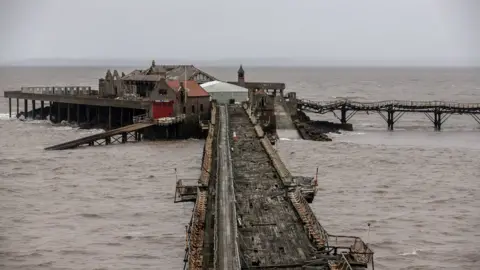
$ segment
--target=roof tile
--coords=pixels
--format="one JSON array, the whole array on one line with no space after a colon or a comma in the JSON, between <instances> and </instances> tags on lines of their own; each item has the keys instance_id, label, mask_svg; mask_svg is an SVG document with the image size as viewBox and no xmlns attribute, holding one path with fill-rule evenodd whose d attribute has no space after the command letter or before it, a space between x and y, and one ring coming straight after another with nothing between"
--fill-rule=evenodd
<instances>
[{"instance_id":1,"label":"roof tile","mask_svg":"<svg viewBox=\"0 0 480 270\"><path fill-rule=\"evenodd\" d=\"M185 82L184 83L185 88L189 90L188 92L188 96L191 97L208 97L209 93L202 88L196 81L190 80ZM180 87L180 81L176 80L168 80L167 82L170 87L175 90L178 90Z\"/></svg>"}]
</instances>

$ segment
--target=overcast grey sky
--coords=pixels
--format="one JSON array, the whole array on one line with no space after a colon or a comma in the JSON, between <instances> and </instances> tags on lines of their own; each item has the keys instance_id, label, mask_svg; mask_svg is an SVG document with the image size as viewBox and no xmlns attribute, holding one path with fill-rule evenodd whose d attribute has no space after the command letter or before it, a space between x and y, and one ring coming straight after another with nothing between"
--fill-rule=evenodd
<instances>
[{"instance_id":1,"label":"overcast grey sky","mask_svg":"<svg viewBox=\"0 0 480 270\"><path fill-rule=\"evenodd\" d=\"M186 58L204 60L212 60L228 58L274 58L314 59L320 64L342 62L366 64L376 62L395 64L443 64L480 65L480 0L287 0L187 0L181 1L143 0L0 0L0 32L2 39L0 46L0 64L36 58L71 58L106 59L120 58L139 59Z\"/></svg>"}]
</instances>

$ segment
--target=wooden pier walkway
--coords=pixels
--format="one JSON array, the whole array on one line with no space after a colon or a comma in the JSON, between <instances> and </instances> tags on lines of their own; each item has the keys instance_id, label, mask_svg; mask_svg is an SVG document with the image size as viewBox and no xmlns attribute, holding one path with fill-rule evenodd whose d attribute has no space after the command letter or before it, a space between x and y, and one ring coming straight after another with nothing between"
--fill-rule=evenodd
<instances>
[{"instance_id":1,"label":"wooden pier walkway","mask_svg":"<svg viewBox=\"0 0 480 270\"><path fill-rule=\"evenodd\" d=\"M98 145L106 145L114 143L125 143L130 140L138 141L142 140L139 131L145 128L155 125L155 123L136 123L131 125L130 125L100 133L56 145L45 148L45 150L59 150L70 149L75 148L82 145L87 145L91 146Z\"/></svg>"},{"instance_id":2,"label":"wooden pier walkway","mask_svg":"<svg viewBox=\"0 0 480 270\"><path fill-rule=\"evenodd\" d=\"M301 192L299 187L295 185L290 174L268 140L262 136L247 114L242 108L231 105L228 108L229 138L231 145L231 159L233 171L233 179L236 208L236 218L238 229L238 246L241 265L241 269L304 269L309 266L318 269L356 269L354 265L364 268L373 261L373 252L359 237L334 236L327 233L317 219ZM344 241L341 246L337 245L339 239Z\"/></svg>"},{"instance_id":3,"label":"wooden pier walkway","mask_svg":"<svg viewBox=\"0 0 480 270\"><path fill-rule=\"evenodd\" d=\"M331 112L344 124L348 122L357 112L376 112L387 122L389 130L393 130L394 125L406 112L415 113L424 113L432 122L436 130L440 130L442 125L450 116L455 114L462 115L469 115L480 124L480 103L466 103L438 101L407 101L395 100L372 102L359 102L346 99L335 101L315 101L300 99L297 102L297 108L302 110L320 114ZM340 116L336 115L336 111L340 111Z\"/></svg>"}]
</instances>

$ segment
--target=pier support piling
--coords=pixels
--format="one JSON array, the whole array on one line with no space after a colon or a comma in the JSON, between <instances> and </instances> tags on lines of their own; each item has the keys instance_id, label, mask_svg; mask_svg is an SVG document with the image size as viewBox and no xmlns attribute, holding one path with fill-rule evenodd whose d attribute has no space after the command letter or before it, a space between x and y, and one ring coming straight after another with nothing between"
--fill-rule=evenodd
<instances>
[{"instance_id":1,"label":"pier support piling","mask_svg":"<svg viewBox=\"0 0 480 270\"><path fill-rule=\"evenodd\" d=\"M36 118L36 101L34 100L32 100L32 120L35 120Z\"/></svg>"},{"instance_id":2,"label":"pier support piling","mask_svg":"<svg viewBox=\"0 0 480 270\"><path fill-rule=\"evenodd\" d=\"M63 119L61 113L61 103L57 103L57 119L58 117L57 122L60 123Z\"/></svg>"},{"instance_id":3,"label":"pier support piling","mask_svg":"<svg viewBox=\"0 0 480 270\"><path fill-rule=\"evenodd\" d=\"M81 119L80 118L80 105L78 104L76 104L76 120L77 124L79 124Z\"/></svg>"},{"instance_id":4,"label":"pier support piling","mask_svg":"<svg viewBox=\"0 0 480 270\"><path fill-rule=\"evenodd\" d=\"M332 109L332 112L337 119L343 124L347 124L350 119L359 111L355 110L350 110L353 111L348 114L348 110L346 107L342 107L341 109L341 113L340 118Z\"/></svg>"},{"instance_id":5,"label":"pier support piling","mask_svg":"<svg viewBox=\"0 0 480 270\"><path fill-rule=\"evenodd\" d=\"M440 111L435 111L433 117L428 113L425 113L425 114L430 120L434 125L434 129L437 131L440 131L443 123L453 114L451 113L444 113Z\"/></svg>"},{"instance_id":6,"label":"pier support piling","mask_svg":"<svg viewBox=\"0 0 480 270\"><path fill-rule=\"evenodd\" d=\"M345 107L346 106L342 106L341 113L341 119L340 119L342 124L346 124L347 123L347 119L346 115L347 111Z\"/></svg>"},{"instance_id":7,"label":"pier support piling","mask_svg":"<svg viewBox=\"0 0 480 270\"><path fill-rule=\"evenodd\" d=\"M111 123L112 117L112 107L109 106L108 109L108 129L109 131L112 127L112 121Z\"/></svg>"},{"instance_id":8,"label":"pier support piling","mask_svg":"<svg viewBox=\"0 0 480 270\"><path fill-rule=\"evenodd\" d=\"M53 102L49 102L49 119L51 122L52 118L52 110Z\"/></svg>"},{"instance_id":9,"label":"pier support piling","mask_svg":"<svg viewBox=\"0 0 480 270\"><path fill-rule=\"evenodd\" d=\"M16 111L18 117L19 111L19 100L17 97L16 102Z\"/></svg>"},{"instance_id":10,"label":"pier support piling","mask_svg":"<svg viewBox=\"0 0 480 270\"><path fill-rule=\"evenodd\" d=\"M100 122L100 110L98 106L97 105L96 112L96 124L98 125Z\"/></svg>"},{"instance_id":11,"label":"pier support piling","mask_svg":"<svg viewBox=\"0 0 480 270\"><path fill-rule=\"evenodd\" d=\"M89 123L90 123L90 106L88 105L87 104L85 109L86 111L86 122Z\"/></svg>"},{"instance_id":12,"label":"pier support piling","mask_svg":"<svg viewBox=\"0 0 480 270\"><path fill-rule=\"evenodd\" d=\"M24 99L24 113L25 119L27 118L28 114L28 100L26 99Z\"/></svg>"},{"instance_id":13,"label":"pier support piling","mask_svg":"<svg viewBox=\"0 0 480 270\"><path fill-rule=\"evenodd\" d=\"M394 129L394 112L392 111L388 111L387 114L387 120L388 130L393 131Z\"/></svg>"},{"instance_id":14,"label":"pier support piling","mask_svg":"<svg viewBox=\"0 0 480 270\"><path fill-rule=\"evenodd\" d=\"M70 116L70 111L71 107L70 109L70 103L67 103L67 121L69 124L71 119Z\"/></svg>"},{"instance_id":15,"label":"pier support piling","mask_svg":"<svg viewBox=\"0 0 480 270\"><path fill-rule=\"evenodd\" d=\"M12 105L11 102L11 98L8 99L9 107L9 118L12 118L12 107L11 109Z\"/></svg>"},{"instance_id":16,"label":"pier support piling","mask_svg":"<svg viewBox=\"0 0 480 270\"><path fill-rule=\"evenodd\" d=\"M124 117L123 112L123 108L120 108L120 126L123 127L123 115Z\"/></svg>"},{"instance_id":17,"label":"pier support piling","mask_svg":"<svg viewBox=\"0 0 480 270\"><path fill-rule=\"evenodd\" d=\"M393 131L394 129L394 124L402 117L405 112L399 112L396 116L395 113L396 111L392 109L388 109L387 112L387 116L384 115L381 111L377 111L380 116L387 122L387 128L389 131Z\"/></svg>"},{"instance_id":18,"label":"pier support piling","mask_svg":"<svg viewBox=\"0 0 480 270\"><path fill-rule=\"evenodd\" d=\"M41 111L40 110L41 119L44 119L45 118L44 111L44 101L42 101L44 100L40 101Z\"/></svg>"}]
</instances>

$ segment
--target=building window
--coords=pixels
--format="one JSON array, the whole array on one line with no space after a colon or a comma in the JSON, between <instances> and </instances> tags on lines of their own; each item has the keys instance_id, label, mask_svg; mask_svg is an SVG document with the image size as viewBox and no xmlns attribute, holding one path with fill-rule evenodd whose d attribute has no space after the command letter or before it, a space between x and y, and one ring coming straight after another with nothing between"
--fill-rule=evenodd
<instances>
[{"instance_id":1,"label":"building window","mask_svg":"<svg viewBox=\"0 0 480 270\"><path fill-rule=\"evenodd\" d=\"M167 95L167 90L165 89L159 89L158 91L159 95Z\"/></svg>"},{"instance_id":2,"label":"building window","mask_svg":"<svg viewBox=\"0 0 480 270\"><path fill-rule=\"evenodd\" d=\"M203 112L204 108L203 109L203 104L200 104L200 112Z\"/></svg>"},{"instance_id":3,"label":"building window","mask_svg":"<svg viewBox=\"0 0 480 270\"><path fill-rule=\"evenodd\" d=\"M195 107L196 106L192 105L192 113L195 113Z\"/></svg>"},{"instance_id":4,"label":"building window","mask_svg":"<svg viewBox=\"0 0 480 270\"><path fill-rule=\"evenodd\" d=\"M183 110L183 114L186 114L186 107L184 105Z\"/></svg>"}]
</instances>

